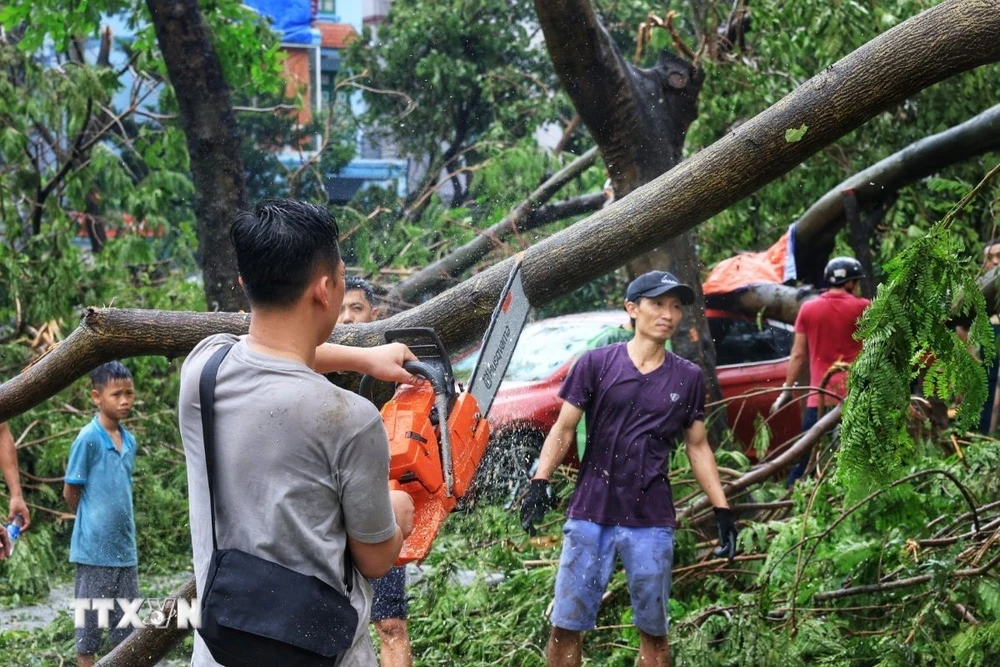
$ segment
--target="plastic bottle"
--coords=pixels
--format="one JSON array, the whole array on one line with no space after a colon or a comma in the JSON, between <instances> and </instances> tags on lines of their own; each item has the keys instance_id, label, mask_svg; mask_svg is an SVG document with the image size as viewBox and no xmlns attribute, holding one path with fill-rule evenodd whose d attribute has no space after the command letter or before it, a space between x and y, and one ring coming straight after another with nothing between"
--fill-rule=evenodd
<instances>
[{"instance_id":1,"label":"plastic bottle","mask_svg":"<svg viewBox=\"0 0 1000 667\"><path fill-rule=\"evenodd\" d=\"M24 523L23 517L19 514L16 514L13 522L6 524L5 528L11 541L11 553L12 555Z\"/></svg>"}]
</instances>

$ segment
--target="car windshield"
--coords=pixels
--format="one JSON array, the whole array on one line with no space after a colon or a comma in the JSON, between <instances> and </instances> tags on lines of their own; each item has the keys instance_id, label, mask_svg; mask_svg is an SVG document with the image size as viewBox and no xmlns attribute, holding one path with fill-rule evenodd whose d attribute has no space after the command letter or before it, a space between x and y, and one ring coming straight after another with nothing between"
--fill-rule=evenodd
<instances>
[{"instance_id":1,"label":"car windshield","mask_svg":"<svg viewBox=\"0 0 1000 667\"><path fill-rule=\"evenodd\" d=\"M514 381L532 382L545 379L570 358L586 350L587 342L609 326L613 326L613 321L605 319L583 320L545 321L527 324L520 337L504 379ZM478 349L453 365L456 381L465 382L469 380L479 355Z\"/></svg>"}]
</instances>

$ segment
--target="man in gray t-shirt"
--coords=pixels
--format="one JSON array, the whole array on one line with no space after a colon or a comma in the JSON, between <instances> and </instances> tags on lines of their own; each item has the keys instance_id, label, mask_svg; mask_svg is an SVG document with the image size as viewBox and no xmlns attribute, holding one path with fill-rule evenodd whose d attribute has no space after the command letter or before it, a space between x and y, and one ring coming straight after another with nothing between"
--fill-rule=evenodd
<instances>
[{"instance_id":1,"label":"man in gray t-shirt","mask_svg":"<svg viewBox=\"0 0 1000 667\"><path fill-rule=\"evenodd\" d=\"M406 493L388 491L389 444L379 413L372 404L329 383L319 372L346 370L367 372L385 379L413 380L400 366L413 355L402 346L385 346L356 355L352 350L323 344L336 322L344 292L343 264L339 257L336 226L325 209L289 200L264 200L252 211L239 214L231 232L244 287L253 308L249 336L213 335L197 345L183 364L179 402L179 421L187 462L191 533L198 593L202 596L213 543L198 388L202 368L220 346L234 344L219 370L215 398L217 535L219 547L238 549L319 579L344 592L344 549L349 548L356 569L351 601L360 616L354 643L342 660L342 666L376 667L377 663L366 626L373 594L364 577L378 577L390 569L412 524L412 501ZM192 666L216 666L200 636L196 636Z\"/></svg>"}]
</instances>

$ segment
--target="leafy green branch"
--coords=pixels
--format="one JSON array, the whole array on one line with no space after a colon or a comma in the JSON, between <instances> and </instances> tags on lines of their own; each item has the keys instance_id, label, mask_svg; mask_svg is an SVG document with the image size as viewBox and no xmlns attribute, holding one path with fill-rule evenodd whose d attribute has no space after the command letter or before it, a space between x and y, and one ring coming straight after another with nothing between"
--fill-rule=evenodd
<instances>
[{"instance_id":1,"label":"leafy green branch","mask_svg":"<svg viewBox=\"0 0 1000 667\"><path fill-rule=\"evenodd\" d=\"M865 342L852 367L844 409L842 443L838 458L838 480L860 492L894 479L913 450L913 442L906 428L912 382L921 377L924 395L946 401L958 400L955 428L963 431L973 425L987 396L985 364L995 358L995 340L988 320L986 303L968 263L958 260L962 244L950 228L956 217L1000 171L999 163L935 226L886 265L888 279L879 286L877 295L859 322L857 337ZM972 318L968 343L961 340L947 324L958 315ZM977 360L969 351L969 344L981 347L983 360Z\"/></svg>"}]
</instances>

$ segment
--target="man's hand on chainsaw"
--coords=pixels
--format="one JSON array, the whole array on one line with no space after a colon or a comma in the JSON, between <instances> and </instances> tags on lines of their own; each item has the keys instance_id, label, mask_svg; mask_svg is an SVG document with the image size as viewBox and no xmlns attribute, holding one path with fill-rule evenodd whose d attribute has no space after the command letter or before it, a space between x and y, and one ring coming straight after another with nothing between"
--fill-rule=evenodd
<instances>
[{"instance_id":1,"label":"man's hand on chainsaw","mask_svg":"<svg viewBox=\"0 0 1000 667\"><path fill-rule=\"evenodd\" d=\"M412 497L406 492L399 490L390 490L390 498L397 525L399 526L404 540L412 533L414 526L414 503Z\"/></svg>"},{"instance_id":2,"label":"man's hand on chainsaw","mask_svg":"<svg viewBox=\"0 0 1000 667\"><path fill-rule=\"evenodd\" d=\"M426 380L419 376L413 375L403 368L403 364L408 361L416 361L417 357L409 349L405 344L396 342L365 349L366 354L363 362L364 367L359 371L379 380L404 384L417 385L423 384Z\"/></svg>"},{"instance_id":3,"label":"man's hand on chainsaw","mask_svg":"<svg viewBox=\"0 0 1000 667\"><path fill-rule=\"evenodd\" d=\"M522 526L531 536L537 535L537 524L541 522L548 510L554 508L558 501L549 481L542 479L532 479L526 495L522 501L520 515Z\"/></svg>"},{"instance_id":4,"label":"man's hand on chainsaw","mask_svg":"<svg viewBox=\"0 0 1000 667\"><path fill-rule=\"evenodd\" d=\"M422 378L411 374L402 367L405 362L418 359L403 343L393 343L367 348L363 348L325 343L317 347L313 370L322 374L338 372L354 372L364 375L369 375L378 380L389 382L419 385L426 381Z\"/></svg>"}]
</instances>

